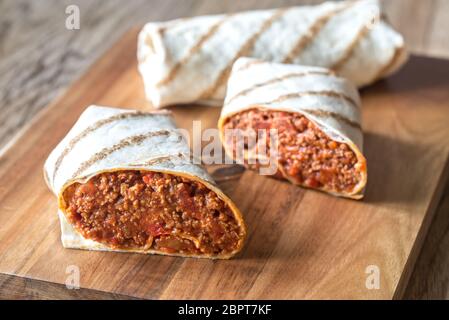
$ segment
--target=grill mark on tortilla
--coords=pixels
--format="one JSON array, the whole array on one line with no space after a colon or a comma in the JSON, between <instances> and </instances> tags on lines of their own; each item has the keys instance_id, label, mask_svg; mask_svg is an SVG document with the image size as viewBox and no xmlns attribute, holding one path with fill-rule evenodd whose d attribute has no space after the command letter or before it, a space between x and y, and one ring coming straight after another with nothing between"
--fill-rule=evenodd
<instances>
[{"instance_id":1,"label":"grill mark on tortilla","mask_svg":"<svg viewBox=\"0 0 449 320\"><path fill-rule=\"evenodd\" d=\"M227 65L224 69L221 70L218 76L213 84L202 92L197 100L201 100L210 98L223 84L229 77L232 67L234 63L238 58L247 54L252 50L256 42L265 31L269 29L276 20L280 19L283 15L289 8L282 8L275 11L269 18L264 21L258 31L254 32L252 36L248 38L245 42L239 49L236 54Z\"/></svg>"},{"instance_id":2,"label":"grill mark on tortilla","mask_svg":"<svg viewBox=\"0 0 449 320\"><path fill-rule=\"evenodd\" d=\"M116 144L112 145L114 146L104 148L100 151L91 156L89 159L81 163L77 170L73 173L72 178L73 179L77 177L87 169L99 161L107 158L111 154L124 148L136 145L140 145L142 142L151 137L168 135L172 132L168 130L161 130L149 132L145 134L141 134L128 137L121 140Z\"/></svg>"},{"instance_id":3,"label":"grill mark on tortilla","mask_svg":"<svg viewBox=\"0 0 449 320\"><path fill-rule=\"evenodd\" d=\"M285 63L293 63L294 59L311 43L316 36L324 27L330 19L336 15L352 6L355 3L347 3L341 7L333 9L317 19L309 28L304 34L300 36L296 43L285 57L282 62Z\"/></svg>"},{"instance_id":4,"label":"grill mark on tortilla","mask_svg":"<svg viewBox=\"0 0 449 320\"><path fill-rule=\"evenodd\" d=\"M370 26L366 23L357 33L355 37L347 48L343 54L330 68L331 69L337 72L347 63L353 55L354 51L356 47L364 37L368 34L370 30Z\"/></svg>"},{"instance_id":5,"label":"grill mark on tortilla","mask_svg":"<svg viewBox=\"0 0 449 320\"><path fill-rule=\"evenodd\" d=\"M44 176L44 180L49 188L52 189L53 189L52 184L50 182L47 170L45 167L43 171Z\"/></svg>"},{"instance_id":6,"label":"grill mark on tortilla","mask_svg":"<svg viewBox=\"0 0 449 320\"><path fill-rule=\"evenodd\" d=\"M349 119L335 112L325 110L317 109L303 109L300 111L307 113L309 113L315 116L323 118L331 117L335 119L345 123L350 126L355 128L361 130L361 125L357 122Z\"/></svg>"},{"instance_id":7,"label":"grill mark on tortilla","mask_svg":"<svg viewBox=\"0 0 449 320\"><path fill-rule=\"evenodd\" d=\"M261 105L266 104L271 104L284 101L290 99L303 97L308 96L324 96L343 99L344 100L348 102L351 106L357 109L358 109L358 104L350 97L343 93L328 90L325 90L321 91L310 91L298 92L282 95L275 99L267 102L261 103L256 103Z\"/></svg>"},{"instance_id":8,"label":"grill mark on tortilla","mask_svg":"<svg viewBox=\"0 0 449 320\"><path fill-rule=\"evenodd\" d=\"M180 159L185 159L185 155L181 153L177 153L179 154L174 154L166 156L162 156L150 159L144 162L140 163L134 163L129 165L131 166L140 167L140 166L144 167L145 166L149 166L161 163L166 161L170 161L175 158Z\"/></svg>"},{"instance_id":9,"label":"grill mark on tortilla","mask_svg":"<svg viewBox=\"0 0 449 320\"><path fill-rule=\"evenodd\" d=\"M263 60L251 60L249 61L242 66L237 69L236 72L239 72L245 70L254 65L260 64L266 62Z\"/></svg>"},{"instance_id":10,"label":"grill mark on tortilla","mask_svg":"<svg viewBox=\"0 0 449 320\"><path fill-rule=\"evenodd\" d=\"M52 179L53 185L57 173L64 159L70 152L74 148L77 143L90 134L95 131L102 127L115 121L121 120L129 118L148 116L153 114L149 113L142 112L136 111L138 112L125 112L114 115L97 121L82 131L77 135L73 138L72 138L68 144L57 159L55 163L54 171L53 172ZM164 112L159 113L162 114L169 114Z\"/></svg>"},{"instance_id":11,"label":"grill mark on tortilla","mask_svg":"<svg viewBox=\"0 0 449 320\"><path fill-rule=\"evenodd\" d=\"M159 26L158 31L159 32L161 36L165 35L165 32L170 29L175 27L187 21L193 19L190 17L182 17L184 18L179 18L173 21L171 21L165 25L161 26Z\"/></svg>"},{"instance_id":12,"label":"grill mark on tortilla","mask_svg":"<svg viewBox=\"0 0 449 320\"><path fill-rule=\"evenodd\" d=\"M189 50L186 55L177 62L174 65L170 70L166 76L157 83L156 82L156 87L159 88L166 85L174 79L179 71L182 67L184 65L188 62L194 54L200 51L206 41L212 37L216 33L223 23L227 21L232 15L227 15L222 19L215 23L208 29L206 33L202 35L199 39Z\"/></svg>"},{"instance_id":13,"label":"grill mark on tortilla","mask_svg":"<svg viewBox=\"0 0 449 320\"><path fill-rule=\"evenodd\" d=\"M405 47L401 46L395 48L395 52L394 53L387 64L386 64L379 70L378 74L374 77L372 82L373 82L385 76L396 63L403 52L404 48Z\"/></svg>"},{"instance_id":14,"label":"grill mark on tortilla","mask_svg":"<svg viewBox=\"0 0 449 320\"><path fill-rule=\"evenodd\" d=\"M322 70L324 71L315 70L317 71L311 71L299 72L287 74L283 76L271 79L261 83L256 84L248 88L241 91L236 94L225 103L229 104L234 100L243 95L246 95L256 89L259 88L279 82L287 79L294 78L304 77L310 75L323 75L332 76L334 73L331 71Z\"/></svg>"}]
</instances>

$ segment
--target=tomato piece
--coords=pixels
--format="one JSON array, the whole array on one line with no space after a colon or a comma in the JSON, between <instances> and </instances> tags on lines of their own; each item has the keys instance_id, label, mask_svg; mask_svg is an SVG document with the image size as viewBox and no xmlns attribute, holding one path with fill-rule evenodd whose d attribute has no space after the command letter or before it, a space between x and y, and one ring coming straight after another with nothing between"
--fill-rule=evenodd
<instances>
[{"instance_id":1,"label":"tomato piece","mask_svg":"<svg viewBox=\"0 0 449 320\"><path fill-rule=\"evenodd\" d=\"M255 125L255 129L260 130L267 130L271 128L271 122L269 121L265 121L259 120L261 121L257 121Z\"/></svg>"},{"instance_id":2,"label":"tomato piece","mask_svg":"<svg viewBox=\"0 0 449 320\"><path fill-rule=\"evenodd\" d=\"M154 238L155 237L166 234L170 234L170 232L164 229L164 227L159 223L149 223L146 229L150 235L151 234Z\"/></svg>"},{"instance_id":3,"label":"tomato piece","mask_svg":"<svg viewBox=\"0 0 449 320\"><path fill-rule=\"evenodd\" d=\"M298 175L300 171L299 167L294 165L293 165L288 168L288 173L289 175L294 177Z\"/></svg>"},{"instance_id":4,"label":"tomato piece","mask_svg":"<svg viewBox=\"0 0 449 320\"><path fill-rule=\"evenodd\" d=\"M192 243L188 241L184 241L181 239L170 236L163 236L158 240L157 241L157 246L159 250L169 253L173 253L182 251L183 250L188 250L194 252L195 248Z\"/></svg>"},{"instance_id":5,"label":"tomato piece","mask_svg":"<svg viewBox=\"0 0 449 320\"><path fill-rule=\"evenodd\" d=\"M218 223L215 221L214 220L211 224L211 228L212 234L214 238L215 241L219 240L224 234L224 230L222 226Z\"/></svg>"},{"instance_id":6,"label":"tomato piece","mask_svg":"<svg viewBox=\"0 0 449 320\"><path fill-rule=\"evenodd\" d=\"M150 184L153 177L154 177L154 173L148 173L142 176L142 178L143 182L148 185Z\"/></svg>"},{"instance_id":7,"label":"tomato piece","mask_svg":"<svg viewBox=\"0 0 449 320\"><path fill-rule=\"evenodd\" d=\"M196 206L193 198L191 194L192 191L187 184L183 183L176 185L177 200L179 204L189 216L195 216L196 208Z\"/></svg>"},{"instance_id":8,"label":"tomato piece","mask_svg":"<svg viewBox=\"0 0 449 320\"><path fill-rule=\"evenodd\" d=\"M307 186L311 188L316 188L320 185L319 181L312 177L310 177L306 179L304 183Z\"/></svg>"},{"instance_id":9,"label":"tomato piece","mask_svg":"<svg viewBox=\"0 0 449 320\"><path fill-rule=\"evenodd\" d=\"M79 186L77 191L84 195L94 195L96 191L96 188L93 182L92 181L88 181L88 182Z\"/></svg>"},{"instance_id":10,"label":"tomato piece","mask_svg":"<svg viewBox=\"0 0 449 320\"><path fill-rule=\"evenodd\" d=\"M164 247L160 247L159 250L166 253L171 254L178 252L178 250L172 248Z\"/></svg>"}]
</instances>

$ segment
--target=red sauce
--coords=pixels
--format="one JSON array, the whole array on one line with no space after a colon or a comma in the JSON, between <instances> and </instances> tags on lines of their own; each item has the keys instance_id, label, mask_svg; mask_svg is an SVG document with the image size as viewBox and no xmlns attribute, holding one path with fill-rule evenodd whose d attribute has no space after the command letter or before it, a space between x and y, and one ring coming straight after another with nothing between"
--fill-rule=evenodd
<instances>
[{"instance_id":1,"label":"red sauce","mask_svg":"<svg viewBox=\"0 0 449 320\"><path fill-rule=\"evenodd\" d=\"M67 218L84 237L117 248L150 249L168 253L199 254L203 253L210 254L231 253L236 249L244 231L236 220L229 206L212 191L202 184L185 178L163 173L127 170L96 175L84 184L76 183L68 187L63 194L66 205Z\"/></svg>"}]
</instances>

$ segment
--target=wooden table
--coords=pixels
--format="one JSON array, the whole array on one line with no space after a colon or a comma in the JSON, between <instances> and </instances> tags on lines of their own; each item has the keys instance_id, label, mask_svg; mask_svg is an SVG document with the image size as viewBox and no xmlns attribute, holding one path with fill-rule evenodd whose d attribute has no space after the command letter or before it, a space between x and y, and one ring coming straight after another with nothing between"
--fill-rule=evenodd
<instances>
[{"instance_id":1,"label":"wooden table","mask_svg":"<svg viewBox=\"0 0 449 320\"><path fill-rule=\"evenodd\" d=\"M136 0L127 1L126 5L120 0L96 1L90 0L62 1L54 0L32 1L0 0L0 109L2 116L0 120L0 149L5 149L38 112L80 76L95 59L106 50L129 28L150 21L164 20L185 16L245 10L255 8L267 8L307 3L316 3L321 1L283 1L265 0L240 2L212 0L156 0L152 1ZM449 26L449 1L394 0L396 1L383 1L386 12L392 24L403 33L412 52L416 53L449 58L449 40L445 31ZM429 232L406 292L406 298L449 298L449 253L447 249L449 242L449 183ZM0 275L0 298L79 298L92 299L128 298L90 290L68 290L62 285L4 275ZM65 29L66 7L70 4L78 5L81 12L81 30L69 30Z\"/></svg>"}]
</instances>

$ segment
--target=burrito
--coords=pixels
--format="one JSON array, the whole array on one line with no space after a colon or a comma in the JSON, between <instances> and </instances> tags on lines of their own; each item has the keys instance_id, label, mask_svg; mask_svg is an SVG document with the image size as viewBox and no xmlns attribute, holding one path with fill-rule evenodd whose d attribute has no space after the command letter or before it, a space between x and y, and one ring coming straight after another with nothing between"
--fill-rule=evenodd
<instances>
[{"instance_id":1,"label":"burrito","mask_svg":"<svg viewBox=\"0 0 449 320\"><path fill-rule=\"evenodd\" d=\"M230 258L241 250L247 232L240 212L233 202L220 190L204 169L191 160L189 147L180 131L175 126L170 113L161 111L143 112L96 106L89 106L67 135L50 154L44 166L44 174L47 184L58 199L58 204L63 247L96 250L120 251L193 257L216 258Z\"/></svg>"},{"instance_id":2,"label":"burrito","mask_svg":"<svg viewBox=\"0 0 449 320\"><path fill-rule=\"evenodd\" d=\"M315 6L306 6L254 11L223 15L205 16L181 19L165 22L147 23L141 31L138 38L138 67L144 83L146 95L154 107L195 102L221 106L225 95L225 86L233 64L240 57L245 56L273 62L327 67L359 86L367 85L396 71L405 61L407 56L404 46L404 40L384 19L377 0L361 0L357 1L328 2Z\"/></svg>"},{"instance_id":3,"label":"burrito","mask_svg":"<svg viewBox=\"0 0 449 320\"><path fill-rule=\"evenodd\" d=\"M295 184L319 190L340 196L357 199L362 198L367 179L367 171L366 160L362 153L363 137L360 122L360 99L356 87L346 80L337 76L332 71L323 68L265 62L251 58L240 58L234 65L228 84L228 90L218 125L222 142L226 153L234 159L241 153L244 163L252 169L260 169L260 164L270 158L260 150L274 152L277 169L273 175L286 179ZM236 143L237 132L245 138L254 137L253 142ZM275 134L276 139L267 138ZM249 63L251 67L245 68Z\"/></svg>"}]
</instances>

